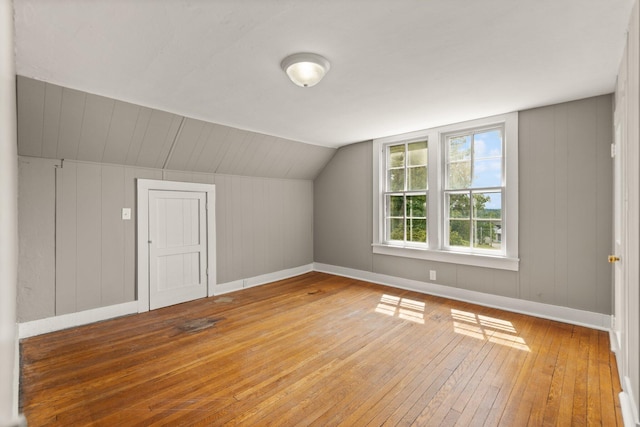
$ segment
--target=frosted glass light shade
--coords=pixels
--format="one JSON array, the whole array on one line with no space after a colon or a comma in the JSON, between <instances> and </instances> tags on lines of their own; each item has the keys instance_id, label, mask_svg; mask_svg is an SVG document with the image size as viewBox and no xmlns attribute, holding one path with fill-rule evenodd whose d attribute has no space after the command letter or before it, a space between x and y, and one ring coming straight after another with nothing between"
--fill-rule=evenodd
<instances>
[{"instance_id":1,"label":"frosted glass light shade","mask_svg":"<svg viewBox=\"0 0 640 427\"><path fill-rule=\"evenodd\" d=\"M311 53L298 53L286 57L281 63L282 68L294 84L303 87L311 87L319 83L330 68L330 64L327 59L319 55Z\"/></svg>"}]
</instances>

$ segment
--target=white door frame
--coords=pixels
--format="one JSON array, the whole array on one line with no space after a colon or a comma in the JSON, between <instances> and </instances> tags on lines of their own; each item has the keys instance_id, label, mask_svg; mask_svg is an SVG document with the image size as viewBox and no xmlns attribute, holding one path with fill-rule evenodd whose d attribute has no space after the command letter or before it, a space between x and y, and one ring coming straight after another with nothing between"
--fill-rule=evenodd
<instances>
[{"instance_id":1,"label":"white door frame","mask_svg":"<svg viewBox=\"0 0 640 427\"><path fill-rule=\"evenodd\" d=\"M618 95L616 108L614 112L614 148L612 152L614 160L613 169L614 173L613 238L612 254L620 259L613 264L613 316L612 329L615 334L615 348L625 347L625 332L627 328L626 324L627 292L626 272L627 256L626 251L628 238L627 233L628 192L625 171L627 164L626 115L626 98L623 90ZM620 354L617 358L620 373L626 372L627 358L625 354Z\"/></svg>"},{"instance_id":2,"label":"white door frame","mask_svg":"<svg viewBox=\"0 0 640 427\"><path fill-rule=\"evenodd\" d=\"M208 270L207 281L207 295L212 297L216 282L216 253L215 230L215 185L209 184L145 179L137 179L137 287L138 312L144 312L150 310L149 291L149 191L157 190L168 191L206 192L207 200L207 266Z\"/></svg>"}]
</instances>

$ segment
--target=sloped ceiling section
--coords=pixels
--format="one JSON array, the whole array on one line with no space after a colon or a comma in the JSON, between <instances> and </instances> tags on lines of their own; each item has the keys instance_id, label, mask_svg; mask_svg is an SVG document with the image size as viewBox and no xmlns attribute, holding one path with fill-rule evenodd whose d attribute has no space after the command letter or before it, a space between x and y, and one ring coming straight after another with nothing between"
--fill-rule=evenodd
<instances>
[{"instance_id":1,"label":"sloped ceiling section","mask_svg":"<svg viewBox=\"0 0 640 427\"><path fill-rule=\"evenodd\" d=\"M195 172L291 179L314 179L334 154L336 149L308 144L193 119L63 87L24 77L18 76L17 87L18 109L18 150L20 155L56 159L65 159Z\"/></svg>"}]
</instances>

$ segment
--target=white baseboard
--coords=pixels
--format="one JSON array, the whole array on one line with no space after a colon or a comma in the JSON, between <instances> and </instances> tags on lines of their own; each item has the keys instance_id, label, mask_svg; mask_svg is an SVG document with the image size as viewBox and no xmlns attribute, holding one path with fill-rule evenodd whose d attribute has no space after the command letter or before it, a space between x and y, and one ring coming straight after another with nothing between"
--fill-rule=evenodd
<instances>
[{"instance_id":1,"label":"white baseboard","mask_svg":"<svg viewBox=\"0 0 640 427\"><path fill-rule=\"evenodd\" d=\"M625 404L626 406L626 410L630 419L624 417L624 410L623 413L623 417L626 427L629 420L631 426L640 426L640 418L639 409L636 405L635 401L636 402L634 394L631 380L628 376L624 376L622 387L623 391L622 393L629 399ZM622 400L621 403L622 406Z\"/></svg>"},{"instance_id":2,"label":"white baseboard","mask_svg":"<svg viewBox=\"0 0 640 427\"><path fill-rule=\"evenodd\" d=\"M626 392L624 391L619 393L619 397L624 426L627 427L636 427L640 426L640 420L638 420L637 411L633 403L632 397Z\"/></svg>"},{"instance_id":3,"label":"white baseboard","mask_svg":"<svg viewBox=\"0 0 640 427\"><path fill-rule=\"evenodd\" d=\"M407 279L343 267L319 263L314 263L262 275L216 285L212 296L224 294L300 275L314 270L376 283L398 288L439 296L549 319L596 329L610 331L611 317L607 315L513 298L493 295L435 284ZM17 324L19 339L113 318L138 312L138 301L126 303Z\"/></svg>"},{"instance_id":4,"label":"white baseboard","mask_svg":"<svg viewBox=\"0 0 640 427\"><path fill-rule=\"evenodd\" d=\"M138 313L138 301L132 301L130 302L73 313L21 323L18 324L18 334L20 339L83 325L96 322L131 314Z\"/></svg>"},{"instance_id":5,"label":"white baseboard","mask_svg":"<svg viewBox=\"0 0 640 427\"><path fill-rule=\"evenodd\" d=\"M242 280L237 280L221 284L216 284L213 288L213 292L208 296L213 296L220 295L240 290L244 288L244 280L240 279Z\"/></svg>"},{"instance_id":6,"label":"white baseboard","mask_svg":"<svg viewBox=\"0 0 640 427\"><path fill-rule=\"evenodd\" d=\"M609 331L611 319L608 315L507 297L493 295L435 284L407 279L343 267L319 263L314 263L262 275L216 285L214 291L215 296L292 277L312 271L318 271L358 279L389 286L482 305L592 328ZM137 300L126 303L17 324L20 339L139 312Z\"/></svg>"},{"instance_id":7,"label":"white baseboard","mask_svg":"<svg viewBox=\"0 0 640 427\"><path fill-rule=\"evenodd\" d=\"M609 332L610 344L610 349L617 357L618 351L619 353L620 345L619 336L617 332L612 328L611 328Z\"/></svg>"},{"instance_id":8,"label":"white baseboard","mask_svg":"<svg viewBox=\"0 0 640 427\"><path fill-rule=\"evenodd\" d=\"M31 321L18 324L18 335L21 339L96 322L131 314L139 313L138 301L132 301L126 303L104 307ZM313 263L292 268L223 284L215 285L213 294L208 296L219 295L272 282L284 279L313 271Z\"/></svg>"},{"instance_id":9,"label":"white baseboard","mask_svg":"<svg viewBox=\"0 0 640 427\"><path fill-rule=\"evenodd\" d=\"M314 263L292 268L244 279L238 280L216 285L214 288L214 295L220 295L244 289L253 287L296 276L310 272L314 270Z\"/></svg>"},{"instance_id":10,"label":"white baseboard","mask_svg":"<svg viewBox=\"0 0 640 427\"><path fill-rule=\"evenodd\" d=\"M547 304L508 297L494 295L436 284L407 279L365 271L320 263L313 263L313 270L357 279L402 289L473 303L480 305L533 316L591 328L600 330L609 331L611 324L611 317L608 315Z\"/></svg>"}]
</instances>

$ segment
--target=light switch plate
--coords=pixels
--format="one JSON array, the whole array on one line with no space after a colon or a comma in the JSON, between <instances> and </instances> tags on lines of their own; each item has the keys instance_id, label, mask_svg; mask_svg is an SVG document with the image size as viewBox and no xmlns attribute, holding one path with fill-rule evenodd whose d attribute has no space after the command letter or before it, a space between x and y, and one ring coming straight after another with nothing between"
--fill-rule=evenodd
<instances>
[{"instance_id":1,"label":"light switch plate","mask_svg":"<svg viewBox=\"0 0 640 427\"><path fill-rule=\"evenodd\" d=\"M122 220L130 220L131 218L131 208L122 208Z\"/></svg>"}]
</instances>

